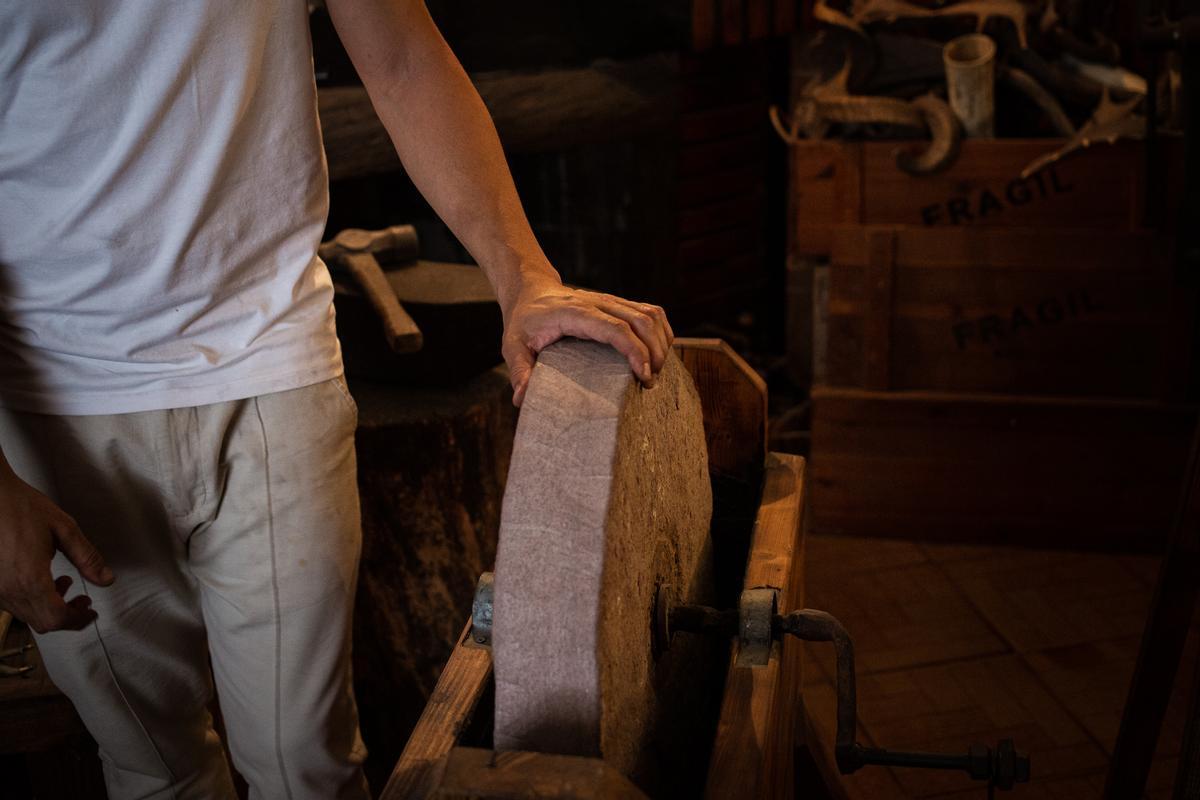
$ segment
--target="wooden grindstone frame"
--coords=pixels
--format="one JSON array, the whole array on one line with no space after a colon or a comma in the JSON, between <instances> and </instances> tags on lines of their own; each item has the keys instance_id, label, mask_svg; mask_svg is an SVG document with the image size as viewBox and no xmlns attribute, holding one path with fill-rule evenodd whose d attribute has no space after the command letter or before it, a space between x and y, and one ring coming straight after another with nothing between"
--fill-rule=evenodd
<instances>
[{"instance_id":1,"label":"wooden grindstone frame","mask_svg":"<svg viewBox=\"0 0 1200 800\"><path fill-rule=\"evenodd\" d=\"M713 491L712 541L719 603L734 607L743 588L770 587L777 592L780 609L803 606L804 458L766 452L767 390L761 378L721 340L684 339L676 342L676 351L695 382L701 400ZM598 758L523 752L496 752L491 749L493 680L491 651L471 642L469 620L381 797L385 800L434 797L451 798L570 797L638 798L646 796L624 776ZM696 755L696 775L680 781L710 797L771 797L793 795L799 773L812 774L796 764L810 730L801 715L802 643L789 637L774 644L766 667L737 667L738 643L734 639L722 658L728 666L720 696L711 702L712 749ZM832 761L818 757L808 763L821 772Z\"/></svg>"}]
</instances>

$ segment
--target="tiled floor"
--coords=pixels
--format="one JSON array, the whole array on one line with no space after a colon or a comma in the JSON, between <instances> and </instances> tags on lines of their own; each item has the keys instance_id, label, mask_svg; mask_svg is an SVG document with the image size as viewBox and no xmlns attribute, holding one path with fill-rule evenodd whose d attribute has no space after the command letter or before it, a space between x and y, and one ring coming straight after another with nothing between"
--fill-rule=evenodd
<instances>
[{"instance_id":1,"label":"tiled floor","mask_svg":"<svg viewBox=\"0 0 1200 800\"><path fill-rule=\"evenodd\" d=\"M900 749L958 753L975 741L993 746L999 738L1010 737L1031 756L1034 781L1005 796L1018 800L1100 797L1157 572L1158 558L995 547L923 544L910 541L809 536L806 606L827 610L841 620L855 639L858 679L859 740L865 744ZM842 780L851 800L887 800L891 798L983 798L986 790L960 773L869 767ZM1147 797L1169 799L1200 638L1200 628L1193 627L1148 785ZM807 645L805 704L824 743L832 743L835 701L832 651L828 646Z\"/></svg>"}]
</instances>

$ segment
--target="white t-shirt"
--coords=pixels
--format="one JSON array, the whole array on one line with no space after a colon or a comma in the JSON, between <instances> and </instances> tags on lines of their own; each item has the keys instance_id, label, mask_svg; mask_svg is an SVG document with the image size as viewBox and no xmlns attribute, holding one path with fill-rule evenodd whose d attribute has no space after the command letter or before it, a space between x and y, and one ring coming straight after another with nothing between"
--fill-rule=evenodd
<instances>
[{"instance_id":1,"label":"white t-shirt","mask_svg":"<svg viewBox=\"0 0 1200 800\"><path fill-rule=\"evenodd\" d=\"M306 0L0 0L0 402L9 407L42 413L101 414L199 405L306 386L341 374L341 356L335 333L330 275L316 255L328 208L327 175L318 121Z\"/></svg>"}]
</instances>

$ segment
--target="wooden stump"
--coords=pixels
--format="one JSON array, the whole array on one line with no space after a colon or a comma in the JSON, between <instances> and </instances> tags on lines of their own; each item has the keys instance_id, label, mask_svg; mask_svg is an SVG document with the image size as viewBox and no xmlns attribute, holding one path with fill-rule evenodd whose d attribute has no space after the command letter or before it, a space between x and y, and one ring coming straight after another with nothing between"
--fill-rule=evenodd
<instances>
[{"instance_id":1,"label":"wooden stump","mask_svg":"<svg viewBox=\"0 0 1200 800\"><path fill-rule=\"evenodd\" d=\"M364 539L354 627L355 682L364 737L370 753L366 771L376 792L382 787L427 700L469 614L475 582L481 572L492 568L502 499L515 425L507 370L500 366L455 389L433 390L355 383L351 387L360 411L357 445Z\"/></svg>"}]
</instances>

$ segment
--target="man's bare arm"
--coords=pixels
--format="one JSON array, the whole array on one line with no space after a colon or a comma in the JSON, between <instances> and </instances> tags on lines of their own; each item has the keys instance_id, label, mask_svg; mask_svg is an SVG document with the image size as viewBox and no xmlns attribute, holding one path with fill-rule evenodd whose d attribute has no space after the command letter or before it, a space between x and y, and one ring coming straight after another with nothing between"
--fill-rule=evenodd
<instances>
[{"instance_id":1,"label":"man's bare arm","mask_svg":"<svg viewBox=\"0 0 1200 800\"><path fill-rule=\"evenodd\" d=\"M674 335L661 307L601 294L567 289L537 243L524 214L491 118L470 80L436 28L422 0L326 0L332 20L410 177L427 200L478 261L497 292L505 320L504 355L511 369L515 403L520 404L536 353L562 336L576 336L609 343L626 356L635 374L649 384L662 365Z\"/></svg>"}]
</instances>

